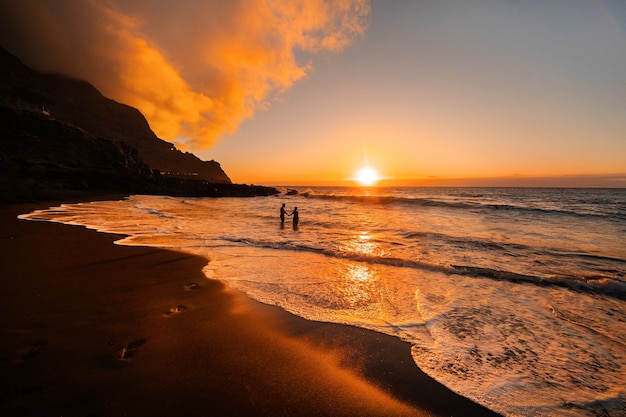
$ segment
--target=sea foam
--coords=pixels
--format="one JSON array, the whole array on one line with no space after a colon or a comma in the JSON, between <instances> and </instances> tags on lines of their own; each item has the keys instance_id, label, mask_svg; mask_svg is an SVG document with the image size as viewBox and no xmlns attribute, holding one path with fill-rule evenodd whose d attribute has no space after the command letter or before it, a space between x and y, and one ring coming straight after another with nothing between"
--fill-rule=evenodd
<instances>
[{"instance_id":1,"label":"sea foam","mask_svg":"<svg viewBox=\"0 0 626 417\"><path fill-rule=\"evenodd\" d=\"M624 415L626 390L626 305L625 299L626 247L622 237L626 227L626 193L605 190L561 191L558 198L544 190L451 189L443 190L405 189L378 191L379 195L365 195L352 189L313 189L303 195L246 199L190 199L136 195L122 201L72 204L26 214L20 218L83 225L100 231L125 235L117 244L156 246L189 252L208 258L205 274L260 300L309 319L361 326L411 342L414 360L421 369L456 392L507 416L617 416ZM298 229L278 221L278 209L282 202L299 207L301 221Z\"/></svg>"}]
</instances>

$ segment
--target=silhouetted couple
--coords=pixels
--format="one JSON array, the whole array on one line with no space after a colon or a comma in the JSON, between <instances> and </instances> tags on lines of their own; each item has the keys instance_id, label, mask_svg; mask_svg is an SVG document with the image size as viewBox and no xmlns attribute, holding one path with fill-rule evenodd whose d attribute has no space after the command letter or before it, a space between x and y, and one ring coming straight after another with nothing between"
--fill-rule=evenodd
<instances>
[{"instance_id":1,"label":"silhouetted couple","mask_svg":"<svg viewBox=\"0 0 626 417\"><path fill-rule=\"evenodd\" d=\"M280 213L281 225L284 223L285 219L285 215L292 216L293 216L293 228L297 228L299 220L299 214L296 206L294 209L291 213L287 213L285 208L285 204L283 203L280 209Z\"/></svg>"}]
</instances>

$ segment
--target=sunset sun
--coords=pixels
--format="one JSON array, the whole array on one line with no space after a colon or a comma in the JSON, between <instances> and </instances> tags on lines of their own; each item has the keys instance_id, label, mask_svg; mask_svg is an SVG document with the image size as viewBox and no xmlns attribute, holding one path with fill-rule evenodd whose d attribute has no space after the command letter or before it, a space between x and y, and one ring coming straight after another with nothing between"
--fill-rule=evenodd
<instances>
[{"instance_id":1,"label":"sunset sun","mask_svg":"<svg viewBox=\"0 0 626 417\"><path fill-rule=\"evenodd\" d=\"M361 185L365 186L369 186L373 185L380 179L378 173L373 169L368 167L364 167L357 172L356 179Z\"/></svg>"}]
</instances>

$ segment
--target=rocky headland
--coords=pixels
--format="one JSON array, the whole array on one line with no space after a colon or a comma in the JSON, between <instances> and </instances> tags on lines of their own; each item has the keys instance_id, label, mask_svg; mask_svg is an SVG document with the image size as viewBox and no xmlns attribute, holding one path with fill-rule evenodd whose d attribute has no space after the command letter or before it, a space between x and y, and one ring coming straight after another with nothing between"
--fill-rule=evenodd
<instances>
[{"instance_id":1,"label":"rocky headland","mask_svg":"<svg viewBox=\"0 0 626 417\"><path fill-rule=\"evenodd\" d=\"M158 138L150 128L144 116L136 109L105 97L89 83L60 75L40 73L27 67L17 58L0 47L0 202L30 201L73 192L105 192L158 194L178 196L242 196L271 195L278 192L274 188L241 184L233 184L218 162L201 160L193 154L177 150L174 145Z\"/></svg>"}]
</instances>

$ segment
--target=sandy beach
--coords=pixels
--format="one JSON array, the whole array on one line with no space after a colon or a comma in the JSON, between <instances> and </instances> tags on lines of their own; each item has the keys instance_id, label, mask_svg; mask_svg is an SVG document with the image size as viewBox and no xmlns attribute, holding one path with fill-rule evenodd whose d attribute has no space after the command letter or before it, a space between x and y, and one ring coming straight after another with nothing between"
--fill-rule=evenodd
<instances>
[{"instance_id":1,"label":"sandy beach","mask_svg":"<svg viewBox=\"0 0 626 417\"><path fill-rule=\"evenodd\" d=\"M396 338L349 326L312 322L257 302L204 276L201 270L208 260L172 251L114 245L117 236L99 233L80 227L16 219L16 215L59 203L49 202L0 207L2 272L0 294L0 319L4 326L0 354L0 414L8 416L177 416L484 416L497 415L450 391L421 372L416 366L411 367L410 345Z\"/></svg>"}]
</instances>

